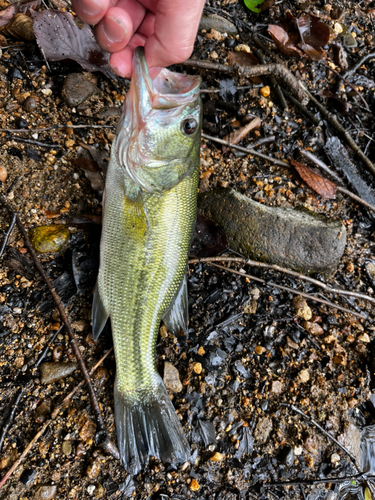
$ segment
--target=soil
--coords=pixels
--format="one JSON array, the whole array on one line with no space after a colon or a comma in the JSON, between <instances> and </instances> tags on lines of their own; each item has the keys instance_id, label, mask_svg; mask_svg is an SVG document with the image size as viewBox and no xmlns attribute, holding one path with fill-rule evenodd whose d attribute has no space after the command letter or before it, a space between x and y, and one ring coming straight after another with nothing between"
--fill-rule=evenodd
<instances>
[{"instance_id":1,"label":"soil","mask_svg":"<svg viewBox=\"0 0 375 500\"><path fill-rule=\"evenodd\" d=\"M367 316L365 320L308 299L296 300L293 294L273 288L272 282L322 297L321 290L311 284L273 271L246 267L246 272L267 281L265 285L203 263L189 266L189 335L174 337L163 328L157 346L157 364L162 374L165 361L177 368L183 389L170 395L192 447L192 462L176 467L154 460L136 478L129 477L120 462L94 445L95 420L85 388L76 393L68 408L60 412L0 491L0 500L47 498L85 500L91 498L208 499L327 498L341 487L329 479L356 474L349 456L290 405L308 415L358 457L360 428L375 423L374 391L374 308L367 300L324 294L324 298ZM35 42L17 41L8 36L0 61L0 160L9 177L1 184L1 194L14 207L28 230L41 225L62 224L70 229L71 238L59 252L39 256L65 306L86 364L90 368L112 345L109 326L95 344L91 334L91 298L97 270L100 226L94 223L101 214L101 195L73 161L89 148L106 163L128 80L111 80L99 73L85 75L96 87L95 93L75 109L61 99L65 75L83 71L72 61L46 63ZM47 289L36 270L17 228L13 230L5 249L0 277L0 430L4 428L20 389L24 390L3 443L0 456L0 478L5 474L58 404L82 380L79 370L54 383L42 384L40 371L34 367L43 350L50 344L43 362L75 362L74 354ZM326 65L334 60L333 44L340 40L349 67L374 50L372 2L279 1L261 14L253 14L238 0L207 1L206 12L219 14L237 25L238 35L220 36L200 30L192 58L225 64L229 53L241 44L257 49L249 34L257 32L270 51L332 111L371 160L375 161L373 137L374 122L357 93L374 112L375 63L367 61L350 78L357 91L342 83L337 94L349 112L338 112L322 91L337 92L336 77L322 61L281 55L267 34L267 26L312 12L333 29L337 22L345 24L358 46L345 48L342 35L328 43ZM334 200L327 200L308 187L290 167L275 165L257 157L233 151L225 153L211 141L202 141L200 192L227 185L268 206L301 207L343 221L349 238L343 258L329 284L375 297L375 237L374 214L339 193ZM203 89L216 91L203 93L204 114L203 131L222 138L255 115L261 117L261 128L251 132L241 144L246 145L273 134L276 139L257 148L261 153L277 159L285 158L296 149L305 147L328 163L323 148L326 137L336 133L310 103L307 108L321 121L315 126L292 104L283 112L272 87L268 97L260 89L270 84L265 76L258 83L216 71L176 66L175 70L202 74ZM113 408L114 356L110 355L92 378L110 437L116 442ZM372 189L375 183L359 159L348 150L360 174ZM3 236L11 223L11 215L2 207L0 221ZM269 486L272 482L300 481L298 486ZM20 128L33 130L27 133L6 131ZM312 486L308 480L327 480ZM64 127L41 131L56 124Z\"/></svg>"}]
</instances>

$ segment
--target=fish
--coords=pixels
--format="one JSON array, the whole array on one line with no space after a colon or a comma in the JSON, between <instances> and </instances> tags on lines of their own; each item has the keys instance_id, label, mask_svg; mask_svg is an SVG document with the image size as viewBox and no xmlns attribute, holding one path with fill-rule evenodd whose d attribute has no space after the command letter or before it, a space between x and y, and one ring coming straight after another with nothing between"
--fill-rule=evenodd
<instances>
[{"instance_id":1,"label":"fish","mask_svg":"<svg viewBox=\"0 0 375 500\"><path fill-rule=\"evenodd\" d=\"M202 105L200 97L200 77L175 73L165 68L154 70L157 74L152 79L146 62L143 48L137 47L132 60L132 78L111 150L103 199L103 223L100 247L100 266L93 298L92 313L93 336L96 341L110 317L116 363L116 375L114 391L115 418L119 451L124 467L130 474L135 475L146 466L150 456L172 464L185 463L190 457L190 447L174 407L156 367L155 348L161 320L173 334L181 330L188 332L187 260L196 219L199 170Z\"/></svg>"}]
</instances>

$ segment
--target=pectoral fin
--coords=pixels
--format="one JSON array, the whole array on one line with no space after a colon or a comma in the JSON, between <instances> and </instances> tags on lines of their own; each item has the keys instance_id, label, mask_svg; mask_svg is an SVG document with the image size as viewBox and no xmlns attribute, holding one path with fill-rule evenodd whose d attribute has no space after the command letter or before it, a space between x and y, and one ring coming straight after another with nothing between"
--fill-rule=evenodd
<instances>
[{"instance_id":1,"label":"pectoral fin","mask_svg":"<svg viewBox=\"0 0 375 500\"><path fill-rule=\"evenodd\" d=\"M96 284L93 297L92 312L92 331L93 337L96 342L105 325L109 316L105 308L99 293L98 284L97 282Z\"/></svg>"},{"instance_id":2,"label":"pectoral fin","mask_svg":"<svg viewBox=\"0 0 375 500\"><path fill-rule=\"evenodd\" d=\"M187 335L188 325L188 301L187 278L185 274L180 288L177 293L174 301L171 305L169 309L165 312L162 318L165 324L169 331L175 334L180 330L183 330Z\"/></svg>"}]
</instances>

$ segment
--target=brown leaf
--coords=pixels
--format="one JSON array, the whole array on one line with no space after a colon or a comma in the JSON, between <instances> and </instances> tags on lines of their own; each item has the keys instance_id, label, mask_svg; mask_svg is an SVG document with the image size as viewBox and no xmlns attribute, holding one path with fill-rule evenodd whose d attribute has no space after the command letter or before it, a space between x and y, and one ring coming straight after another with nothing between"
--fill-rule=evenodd
<instances>
[{"instance_id":1,"label":"brown leaf","mask_svg":"<svg viewBox=\"0 0 375 500\"><path fill-rule=\"evenodd\" d=\"M93 172L101 172L102 170L99 166L97 162L94 160L89 159L81 157L72 160L72 163L76 166L83 169L83 170Z\"/></svg>"},{"instance_id":2,"label":"brown leaf","mask_svg":"<svg viewBox=\"0 0 375 500\"><path fill-rule=\"evenodd\" d=\"M41 0L22 0L11 5L7 8L0 12L0 27L4 26L10 22L14 15L20 12L24 14L30 14L33 9L37 9L40 6Z\"/></svg>"},{"instance_id":3,"label":"brown leaf","mask_svg":"<svg viewBox=\"0 0 375 500\"><path fill-rule=\"evenodd\" d=\"M250 131L256 128L259 128L261 124L261 121L259 117L255 117L251 122L240 129L236 130L224 137L224 140L233 144L237 144L245 138ZM228 152L231 148L228 146L223 146L223 153Z\"/></svg>"},{"instance_id":4,"label":"brown leaf","mask_svg":"<svg viewBox=\"0 0 375 500\"><path fill-rule=\"evenodd\" d=\"M16 13L9 23L4 26L0 27L0 31L6 35L12 36L18 39L24 39L30 41L35 39L33 28L33 22L30 16L21 13Z\"/></svg>"},{"instance_id":5,"label":"brown leaf","mask_svg":"<svg viewBox=\"0 0 375 500\"><path fill-rule=\"evenodd\" d=\"M292 158L290 158L289 161L294 166L301 177L309 186L319 194L324 197L330 199L334 199L337 191L337 186L332 182L326 179L319 174L315 172L307 166L296 161Z\"/></svg>"},{"instance_id":6,"label":"brown leaf","mask_svg":"<svg viewBox=\"0 0 375 500\"><path fill-rule=\"evenodd\" d=\"M248 67L258 65L259 63L258 59L251 53L243 51L236 52L229 52L227 61L230 66L238 65L242 67ZM251 81L256 84L261 84L262 80L259 76L255 76L250 78Z\"/></svg>"},{"instance_id":7,"label":"brown leaf","mask_svg":"<svg viewBox=\"0 0 375 500\"><path fill-rule=\"evenodd\" d=\"M295 23L287 22L280 25L268 25L268 31L270 34L276 45L281 52L288 56L296 57L300 57L304 54L296 45L300 40L298 32L294 24Z\"/></svg>"},{"instance_id":8,"label":"brown leaf","mask_svg":"<svg viewBox=\"0 0 375 500\"><path fill-rule=\"evenodd\" d=\"M300 16L297 20L297 24L301 39L300 47L302 48L306 55L315 60L322 59L327 53L321 48L326 45L330 38L330 30L329 26L325 24L317 17L312 15L307 14Z\"/></svg>"}]
</instances>

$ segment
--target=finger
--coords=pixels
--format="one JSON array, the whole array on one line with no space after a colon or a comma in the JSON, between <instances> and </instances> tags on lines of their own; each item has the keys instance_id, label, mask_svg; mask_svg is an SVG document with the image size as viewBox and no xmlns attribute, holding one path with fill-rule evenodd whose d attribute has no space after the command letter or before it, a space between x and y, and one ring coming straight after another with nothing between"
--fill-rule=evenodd
<instances>
[{"instance_id":1,"label":"finger","mask_svg":"<svg viewBox=\"0 0 375 500\"><path fill-rule=\"evenodd\" d=\"M91 25L95 25L100 21L107 11L109 7L116 4L116 0L72 0L73 8L76 13L81 20L86 23Z\"/></svg>"},{"instance_id":2,"label":"finger","mask_svg":"<svg viewBox=\"0 0 375 500\"><path fill-rule=\"evenodd\" d=\"M115 7L110 7L102 20L95 29L95 36L101 48L109 52L116 52L122 50L130 40L145 16L145 8L136 0L119 0Z\"/></svg>"},{"instance_id":3,"label":"finger","mask_svg":"<svg viewBox=\"0 0 375 500\"><path fill-rule=\"evenodd\" d=\"M154 33L148 39L145 45L145 53L147 62L149 67L160 66L164 67L171 64L182 62L188 58L192 52L197 31L204 4L204 0L191 0L189 3L184 0L159 0L155 17Z\"/></svg>"},{"instance_id":4,"label":"finger","mask_svg":"<svg viewBox=\"0 0 375 500\"><path fill-rule=\"evenodd\" d=\"M113 53L110 57L110 64L113 69L119 76L127 78L131 78L132 68L132 62L134 51L137 46L145 46L146 38L139 34L135 34L129 42L125 48L120 51Z\"/></svg>"}]
</instances>

